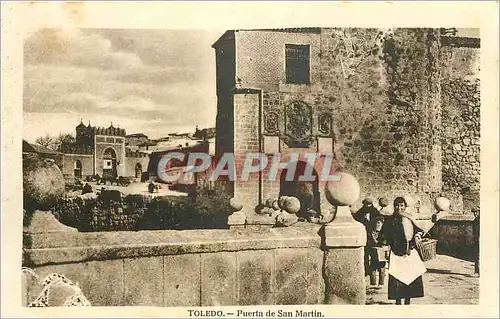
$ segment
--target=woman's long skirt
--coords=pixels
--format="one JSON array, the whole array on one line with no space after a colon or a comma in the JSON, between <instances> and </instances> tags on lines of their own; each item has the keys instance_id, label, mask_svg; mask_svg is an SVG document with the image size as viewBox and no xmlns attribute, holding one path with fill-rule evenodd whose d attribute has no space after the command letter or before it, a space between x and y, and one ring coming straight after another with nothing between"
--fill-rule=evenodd
<instances>
[{"instance_id":1,"label":"woman's long skirt","mask_svg":"<svg viewBox=\"0 0 500 319\"><path fill-rule=\"evenodd\" d=\"M424 296L423 283L422 276L420 276L416 279L409 285L407 285L397 279L391 275L389 275L388 288L388 299L392 300L409 298L422 297Z\"/></svg>"}]
</instances>

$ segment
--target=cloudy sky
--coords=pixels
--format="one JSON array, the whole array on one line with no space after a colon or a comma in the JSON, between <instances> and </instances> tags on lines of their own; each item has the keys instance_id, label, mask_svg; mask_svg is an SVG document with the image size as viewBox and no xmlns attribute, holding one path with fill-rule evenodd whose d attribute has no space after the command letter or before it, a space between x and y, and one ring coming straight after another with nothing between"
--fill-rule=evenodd
<instances>
[{"instance_id":1,"label":"cloudy sky","mask_svg":"<svg viewBox=\"0 0 500 319\"><path fill-rule=\"evenodd\" d=\"M23 138L33 141L39 136L47 134L56 135L61 132L74 134L74 129L83 117L83 123L106 127L111 124L125 128L128 134L142 132L153 138L163 136L171 132L193 131L197 123L201 128L215 125L216 106L215 83L215 55L211 46L225 30L209 31L175 30L129 30L91 29L67 30L43 29L33 34L25 41L24 48Z\"/></svg>"}]
</instances>

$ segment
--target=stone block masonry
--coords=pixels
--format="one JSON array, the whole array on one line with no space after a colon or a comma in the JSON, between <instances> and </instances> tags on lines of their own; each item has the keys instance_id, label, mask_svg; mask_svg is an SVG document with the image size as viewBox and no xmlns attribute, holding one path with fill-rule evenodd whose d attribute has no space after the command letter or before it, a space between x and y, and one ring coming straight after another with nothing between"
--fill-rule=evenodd
<instances>
[{"instance_id":1,"label":"stone block masonry","mask_svg":"<svg viewBox=\"0 0 500 319\"><path fill-rule=\"evenodd\" d=\"M481 172L480 161L480 111L481 107L479 74L480 66L480 46L472 47L455 46L457 47L443 46L441 49L440 58L442 66L441 95L442 112L441 135L443 148L442 161L443 191L457 193L463 198L463 212L469 212L474 208L479 207L480 177Z\"/></svg>"},{"instance_id":2,"label":"stone block masonry","mask_svg":"<svg viewBox=\"0 0 500 319\"><path fill-rule=\"evenodd\" d=\"M320 139L331 139L337 165L354 174L360 182L362 189L361 200L367 195L393 197L404 195L412 196L418 204L416 210L427 217L433 213L433 197L442 193L453 197L455 208L468 207L461 199L477 196L472 194L479 185L479 47L464 47L456 43L479 45L479 41L457 41L440 35L440 29L420 28L409 29L399 28L389 31L366 28L301 28L296 29L228 31L214 46L218 55L222 49L231 59L217 59L219 105L217 117L234 122L232 133L224 122L218 122L217 129L227 135L239 137L226 146L224 140L218 140L219 149L237 148L239 153L254 151L257 143L251 130L260 129L257 140L278 136L276 148L285 155L293 150L286 141L287 127L287 107L298 101L307 104L312 110L311 134L312 141L308 146L292 151L317 152ZM289 43L309 46L310 83L300 84L287 83L285 47ZM245 102L244 107L238 93L246 89L262 93L262 104ZM279 192L280 183L262 184L262 200ZM325 115L331 118L330 130L324 124ZM232 80L223 72L218 70L231 70ZM241 139L245 135L252 135L252 140ZM260 116L260 126L254 122ZM242 112L242 107L253 108Z\"/></svg>"},{"instance_id":3,"label":"stone block masonry","mask_svg":"<svg viewBox=\"0 0 500 319\"><path fill-rule=\"evenodd\" d=\"M338 29L323 28L310 30L287 30L267 31L252 30L235 32L233 38L237 59L231 62L235 69L234 88L262 89L262 106L258 100L259 93L250 98L236 92L233 105L234 115L234 144L235 152L263 151L256 149L264 136L279 136L279 152L284 155L292 151L307 152L318 152L318 137L332 138L333 142L332 149L338 166L342 167L357 177L362 187L361 201L366 195L393 197L403 195L412 195L426 205L419 210L429 216L433 210L429 196L442 190L441 102L440 63L440 35L438 29L396 29L393 34L377 42L381 30L373 29ZM284 139L287 107L296 101L304 102L312 108L311 143L307 148L293 149ZM284 49L287 43L310 45L310 83L303 85L286 84ZM257 181L252 181L248 187L235 187L235 194L245 198L257 205L267 198L257 198ZM324 133L320 126L320 117L325 114L332 117L331 132ZM274 195L279 192L279 182L267 183L262 184L263 193ZM218 118L227 113L229 120L229 111L219 108ZM347 52L352 45L356 58L349 57ZM276 120L276 127L270 132L267 127ZM260 107L262 111L260 127L257 122ZM226 132L223 123L216 128ZM219 145L218 148L231 148Z\"/></svg>"},{"instance_id":4,"label":"stone block masonry","mask_svg":"<svg viewBox=\"0 0 500 319\"><path fill-rule=\"evenodd\" d=\"M454 79L443 82L443 101L446 106L443 110L443 125L444 129L443 140L447 142L444 147L443 168L443 174L445 182L445 186L451 188L463 188L467 187L478 191L480 184L480 105L479 80L473 82L466 80Z\"/></svg>"},{"instance_id":5,"label":"stone block masonry","mask_svg":"<svg viewBox=\"0 0 500 319\"><path fill-rule=\"evenodd\" d=\"M289 228L233 231L226 230L154 231L86 233L73 232L67 233L45 233L25 235L25 247L23 257L23 266L32 268L40 279L54 272L65 276L74 282L78 282L84 294L94 306L198 306L320 304L325 302L325 286L323 268L325 250L320 234L320 226L304 223ZM40 288L36 280L27 280L23 287L24 300L31 301L38 296ZM349 291L351 303L363 303L364 299ZM352 268L343 267L336 275L346 275ZM336 288L330 291L341 296L344 292L343 287ZM346 247L342 247L339 261L346 257ZM329 247L329 255L336 255L337 247Z\"/></svg>"},{"instance_id":6,"label":"stone block masonry","mask_svg":"<svg viewBox=\"0 0 500 319\"><path fill-rule=\"evenodd\" d=\"M254 153L259 152L260 148L259 133L259 94L255 92L242 92L234 95L234 150L235 166L237 170L241 170L247 153ZM259 174L251 174L248 181L236 180L234 188L237 199L241 201L247 207L251 207L253 203L259 202L260 190Z\"/></svg>"}]
</instances>

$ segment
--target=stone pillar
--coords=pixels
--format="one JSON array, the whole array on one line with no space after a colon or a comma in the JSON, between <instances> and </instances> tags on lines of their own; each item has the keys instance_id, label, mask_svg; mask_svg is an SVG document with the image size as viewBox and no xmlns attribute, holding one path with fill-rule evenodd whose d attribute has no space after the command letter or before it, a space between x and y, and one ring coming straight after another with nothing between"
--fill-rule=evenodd
<instances>
[{"instance_id":1,"label":"stone pillar","mask_svg":"<svg viewBox=\"0 0 500 319\"><path fill-rule=\"evenodd\" d=\"M43 159L36 156L29 156L23 160L23 201L25 214L23 228L23 266L32 264L32 260L24 254L25 250L45 243L64 242L64 241L71 242L74 238L74 234L77 230L62 224L55 218L50 210L64 194L65 188L63 175L58 167L52 159ZM24 270L22 280L22 295L23 305L26 306L33 300L28 300L28 292L34 287L38 285L36 278L27 274Z\"/></svg>"},{"instance_id":2,"label":"stone pillar","mask_svg":"<svg viewBox=\"0 0 500 319\"><path fill-rule=\"evenodd\" d=\"M54 216L50 210L64 195L64 179L61 172L53 160L34 157L23 160L23 192L24 206L26 213L23 226L23 236L26 243L32 243L40 236L46 236L55 233L73 232L77 229L65 225L59 222Z\"/></svg>"},{"instance_id":3,"label":"stone pillar","mask_svg":"<svg viewBox=\"0 0 500 319\"><path fill-rule=\"evenodd\" d=\"M23 159L23 196L25 213L23 227L24 248L30 248L38 242L55 238L64 238L71 235L78 230L65 225L59 222L54 216L50 210L63 196L65 191L64 179L62 173L53 160L45 159L35 157Z\"/></svg>"},{"instance_id":4,"label":"stone pillar","mask_svg":"<svg viewBox=\"0 0 500 319\"><path fill-rule=\"evenodd\" d=\"M231 229L236 228L244 228L246 224L246 220L247 220L245 213L241 211L243 209L243 205L235 198L231 198L230 203L231 209L232 207L233 212L228 218L228 225Z\"/></svg>"},{"instance_id":5,"label":"stone pillar","mask_svg":"<svg viewBox=\"0 0 500 319\"><path fill-rule=\"evenodd\" d=\"M325 250L325 256L323 270L325 277L325 304L365 304L366 298L366 291L364 269L364 247L366 244L366 232L364 226L354 220L348 206L354 204L360 195L360 187L358 181L350 174L343 172L339 172L335 174L340 174L340 180L328 182L325 188L325 194L327 199L336 209L336 214L334 220L323 227L323 246Z\"/></svg>"},{"instance_id":6,"label":"stone pillar","mask_svg":"<svg viewBox=\"0 0 500 319\"><path fill-rule=\"evenodd\" d=\"M50 210L63 196L65 191L65 187L63 175L58 166L56 165L54 160L41 158L35 155L27 157L23 160L23 198L24 210L26 214L24 217L23 234L27 234L48 233L71 230L75 229L62 224L55 218Z\"/></svg>"},{"instance_id":7,"label":"stone pillar","mask_svg":"<svg viewBox=\"0 0 500 319\"><path fill-rule=\"evenodd\" d=\"M259 93L249 90L242 90L234 93L234 157L236 173L236 177L234 183L234 197L243 205L243 209L249 218L255 215L255 207L260 204L259 193L260 183L258 174L250 174L248 180L242 180L240 176L247 153L260 153L259 144Z\"/></svg>"}]
</instances>

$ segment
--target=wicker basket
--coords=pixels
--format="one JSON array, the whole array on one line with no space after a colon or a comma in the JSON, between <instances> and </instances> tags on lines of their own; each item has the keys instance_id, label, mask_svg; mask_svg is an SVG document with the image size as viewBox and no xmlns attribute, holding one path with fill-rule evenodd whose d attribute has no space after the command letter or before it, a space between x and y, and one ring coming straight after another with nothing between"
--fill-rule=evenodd
<instances>
[{"instance_id":1,"label":"wicker basket","mask_svg":"<svg viewBox=\"0 0 500 319\"><path fill-rule=\"evenodd\" d=\"M423 261L427 261L433 259L436 255L437 239L424 238L417 242L416 244L416 248L419 253L419 254Z\"/></svg>"}]
</instances>

